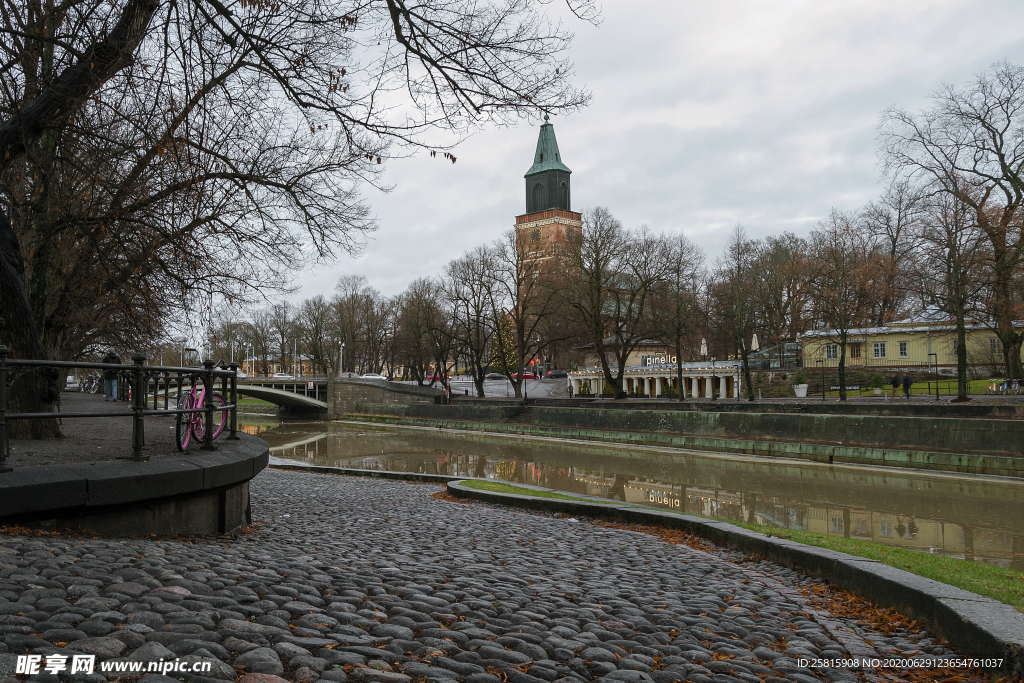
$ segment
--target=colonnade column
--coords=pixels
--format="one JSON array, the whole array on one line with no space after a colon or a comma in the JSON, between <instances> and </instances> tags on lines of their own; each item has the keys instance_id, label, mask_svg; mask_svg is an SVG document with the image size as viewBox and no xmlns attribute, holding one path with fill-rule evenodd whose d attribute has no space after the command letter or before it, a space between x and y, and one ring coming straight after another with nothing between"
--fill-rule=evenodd
<instances>
[{"instance_id":1,"label":"colonnade column","mask_svg":"<svg viewBox=\"0 0 1024 683\"><path fill-rule=\"evenodd\" d=\"M739 375L734 378L734 398L740 398L741 394L741 379Z\"/></svg>"},{"instance_id":2,"label":"colonnade column","mask_svg":"<svg viewBox=\"0 0 1024 683\"><path fill-rule=\"evenodd\" d=\"M719 379L719 388L720 386L719 395L722 398L728 398L729 394L727 388L727 376L720 376Z\"/></svg>"}]
</instances>

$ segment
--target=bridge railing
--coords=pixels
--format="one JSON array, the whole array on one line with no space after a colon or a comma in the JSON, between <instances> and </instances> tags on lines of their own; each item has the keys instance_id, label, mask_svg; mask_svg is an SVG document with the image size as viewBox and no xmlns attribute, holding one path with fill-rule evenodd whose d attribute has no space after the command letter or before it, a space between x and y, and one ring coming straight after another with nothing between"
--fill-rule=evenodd
<instances>
[{"instance_id":1,"label":"bridge railing","mask_svg":"<svg viewBox=\"0 0 1024 683\"><path fill-rule=\"evenodd\" d=\"M212 360L205 360L202 367L147 365L145 354L133 354L131 364L118 364L71 361L19 359L8 358L8 348L0 344L0 473L11 471L9 423L16 420L28 420L131 417L132 421L131 439L133 460L145 461L145 417L150 416L169 417L203 412L205 421L203 450L216 450L212 438L215 408L211 399L202 408L180 409L177 398L199 384L206 388L208 396L217 391L217 383L227 403L215 409L229 411L228 439L237 439L238 365L233 363L219 366ZM10 404L11 390L20 375L42 372L42 380L36 377L29 389L48 392L59 407L59 394L66 380L64 370L96 370L106 379L116 380L120 395L131 402L130 409L74 412L12 412ZM172 408L171 397L172 390L176 397Z\"/></svg>"}]
</instances>

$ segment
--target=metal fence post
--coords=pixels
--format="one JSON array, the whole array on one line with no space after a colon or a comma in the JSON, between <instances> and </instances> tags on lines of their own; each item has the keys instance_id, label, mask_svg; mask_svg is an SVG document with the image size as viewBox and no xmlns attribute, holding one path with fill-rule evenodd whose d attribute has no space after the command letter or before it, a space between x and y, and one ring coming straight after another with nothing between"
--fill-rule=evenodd
<instances>
[{"instance_id":1,"label":"metal fence post","mask_svg":"<svg viewBox=\"0 0 1024 683\"><path fill-rule=\"evenodd\" d=\"M7 430L6 412L7 408L7 364L8 348L4 345L0 345L0 473L13 470L9 465L9 438Z\"/></svg>"},{"instance_id":2,"label":"metal fence post","mask_svg":"<svg viewBox=\"0 0 1024 683\"><path fill-rule=\"evenodd\" d=\"M145 427L144 418L146 386L144 364L147 357L141 353L136 353L131 356L134 366L132 370L133 376L132 380L133 440L133 459L138 460L144 460L143 451L145 439Z\"/></svg>"},{"instance_id":3,"label":"metal fence post","mask_svg":"<svg viewBox=\"0 0 1024 683\"><path fill-rule=\"evenodd\" d=\"M212 360L208 359L203 361L204 372L203 376L204 390L204 412L205 424L203 450L215 450L213 443L213 416L214 412L213 395L215 388L213 371L215 362Z\"/></svg>"},{"instance_id":4,"label":"metal fence post","mask_svg":"<svg viewBox=\"0 0 1024 683\"><path fill-rule=\"evenodd\" d=\"M237 382L238 364L232 362L229 366L232 373L230 380L230 397L228 399L233 406L230 413L230 430L229 439L238 439L237 430L238 395L237 386Z\"/></svg>"}]
</instances>

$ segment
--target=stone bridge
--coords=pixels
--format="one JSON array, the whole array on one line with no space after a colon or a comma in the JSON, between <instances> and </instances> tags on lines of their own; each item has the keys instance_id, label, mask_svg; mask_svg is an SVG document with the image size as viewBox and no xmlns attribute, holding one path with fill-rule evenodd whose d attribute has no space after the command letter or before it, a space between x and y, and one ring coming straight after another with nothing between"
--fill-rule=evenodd
<instances>
[{"instance_id":1,"label":"stone bridge","mask_svg":"<svg viewBox=\"0 0 1024 683\"><path fill-rule=\"evenodd\" d=\"M297 416L314 414L332 419L354 411L362 404L434 402L441 394L440 390L416 385L377 379L352 377L327 380L322 378L309 380L253 379L238 383L239 394L264 400L282 407L285 415Z\"/></svg>"}]
</instances>

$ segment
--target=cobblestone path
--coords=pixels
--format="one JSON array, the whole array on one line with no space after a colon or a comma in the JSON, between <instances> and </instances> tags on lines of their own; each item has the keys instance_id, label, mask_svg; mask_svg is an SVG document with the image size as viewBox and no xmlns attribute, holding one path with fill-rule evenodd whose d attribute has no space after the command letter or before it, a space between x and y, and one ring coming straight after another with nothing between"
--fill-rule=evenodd
<instances>
[{"instance_id":1,"label":"cobblestone path","mask_svg":"<svg viewBox=\"0 0 1024 683\"><path fill-rule=\"evenodd\" d=\"M813 581L770 563L736 563L740 555L671 545L647 535L490 505L453 503L432 498L438 486L267 470L252 483L256 532L228 540L166 541L0 536L0 680L13 669L15 653L92 652L101 660L208 659L214 664L208 679L234 680L240 671L269 674L248 680L414 681L418 680L509 681L571 680L656 681L854 680L874 674L800 668L798 658L952 654L921 634L873 632L815 610L799 591ZM150 674L145 682L178 680ZM99 673L73 680L107 680Z\"/></svg>"}]
</instances>

